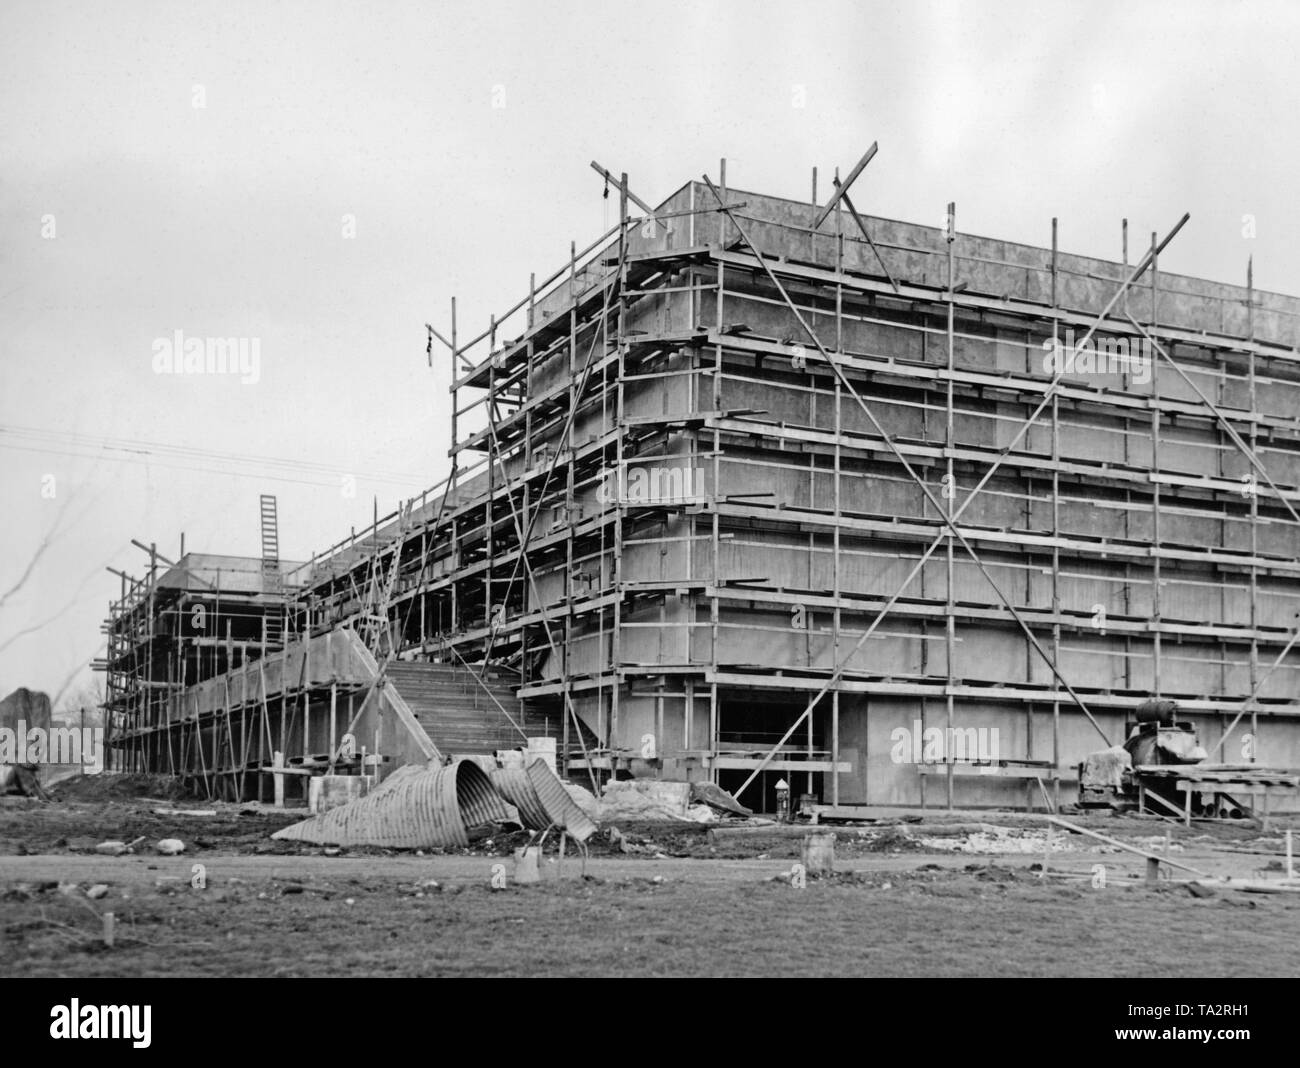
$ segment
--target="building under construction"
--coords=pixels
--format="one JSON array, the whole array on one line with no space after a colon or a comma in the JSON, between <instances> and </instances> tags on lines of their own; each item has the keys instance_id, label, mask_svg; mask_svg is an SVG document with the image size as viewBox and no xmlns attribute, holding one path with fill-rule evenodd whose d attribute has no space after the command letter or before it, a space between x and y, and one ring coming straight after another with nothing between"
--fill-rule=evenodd
<instances>
[{"instance_id":1,"label":"building under construction","mask_svg":"<svg viewBox=\"0 0 1300 1068\"><path fill-rule=\"evenodd\" d=\"M1244 287L1172 275L1159 264L1180 226L1141 240L1116 228L1116 262L1059 252L1055 220L1043 220L1043 248L961 234L952 205L942 229L871 217L856 211L850 190L871 153L844 179L800 202L729 189L725 179L688 182L654 209L604 171L620 220L478 331L451 320L429 330L430 353L453 366L449 478L305 563L280 560L272 500L265 498L263 559L152 554L149 574L123 580L107 626L106 670L116 766L190 775L215 796L269 798L326 771L358 772L551 740L570 775L709 779L769 812L777 779L823 805L988 805L1069 800L1082 756L1122 740L1132 711L1150 696L1174 699L1212 756L1275 766L1300 766L1296 580L1300 572L1300 300Z\"/></svg>"}]
</instances>

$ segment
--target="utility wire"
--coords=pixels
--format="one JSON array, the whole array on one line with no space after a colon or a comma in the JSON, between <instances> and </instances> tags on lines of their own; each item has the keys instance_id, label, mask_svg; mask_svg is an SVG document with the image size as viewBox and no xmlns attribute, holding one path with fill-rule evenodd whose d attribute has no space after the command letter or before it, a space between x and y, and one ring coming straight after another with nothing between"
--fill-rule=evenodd
<instances>
[{"instance_id":1,"label":"utility wire","mask_svg":"<svg viewBox=\"0 0 1300 1068\"><path fill-rule=\"evenodd\" d=\"M51 435L42 437L0 425L0 449L139 464L175 469L322 486L336 486L343 475L350 475L360 480L407 486L423 486L428 480L391 473L353 471L340 467L310 462L222 453L151 443L147 445L115 444L110 441L72 435L62 438ZM287 472L323 476L316 478L297 478ZM188 461L177 464L168 460Z\"/></svg>"}]
</instances>

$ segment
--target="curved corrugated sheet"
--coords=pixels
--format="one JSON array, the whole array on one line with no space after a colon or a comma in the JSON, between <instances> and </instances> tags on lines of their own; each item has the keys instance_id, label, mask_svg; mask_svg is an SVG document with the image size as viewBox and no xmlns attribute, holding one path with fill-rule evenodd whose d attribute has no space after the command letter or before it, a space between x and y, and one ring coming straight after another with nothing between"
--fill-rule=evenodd
<instances>
[{"instance_id":1,"label":"curved corrugated sheet","mask_svg":"<svg viewBox=\"0 0 1300 1068\"><path fill-rule=\"evenodd\" d=\"M519 821L519 815L512 806L508 805L494 787L489 777L478 764L469 760L459 760L453 766L457 769L456 790L464 824L468 828L506 820Z\"/></svg>"},{"instance_id":2,"label":"curved corrugated sheet","mask_svg":"<svg viewBox=\"0 0 1300 1068\"><path fill-rule=\"evenodd\" d=\"M542 759L531 763L527 770L530 781L543 806L556 825L580 842L584 842L597 831L597 826L573 800L561 781Z\"/></svg>"},{"instance_id":3,"label":"curved corrugated sheet","mask_svg":"<svg viewBox=\"0 0 1300 1068\"><path fill-rule=\"evenodd\" d=\"M597 831L596 825L574 802L561 782L543 759L534 760L526 769L501 769L491 773L491 782L509 802L517 807L526 827L535 830L544 830L552 825L563 830L578 841L584 841Z\"/></svg>"},{"instance_id":4,"label":"curved corrugated sheet","mask_svg":"<svg viewBox=\"0 0 1300 1068\"><path fill-rule=\"evenodd\" d=\"M374 846L413 849L469 845L468 829L485 824L516 819L516 813L504 802L483 770L471 761L462 761L428 770L399 768L373 793L276 832L272 838L341 846Z\"/></svg>"},{"instance_id":5,"label":"curved corrugated sheet","mask_svg":"<svg viewBox=\"0 0 1300 1068\"><path fill-rule=\"evenodd\" d=\"M492 784L501 795L518 809L524 826L532 830L544 830L552 825L552 820L542 806L535 790L529 780L525 769L521 768L495 769L490 774Z\"/></svg>"}]
</instances>

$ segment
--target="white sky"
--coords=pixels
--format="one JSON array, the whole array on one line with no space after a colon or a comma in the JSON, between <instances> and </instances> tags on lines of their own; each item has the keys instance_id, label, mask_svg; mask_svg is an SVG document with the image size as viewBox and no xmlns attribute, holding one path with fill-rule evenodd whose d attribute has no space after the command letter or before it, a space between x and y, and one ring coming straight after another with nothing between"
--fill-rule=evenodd
<instances>
[{"instance_id":1,"label":"white sky","mask_svg":"<svg viewBox=\"0 0 1300 1068\"><path fill-rule=\"evenodd\" d=\"M1241 284L1252 253L1257 287L1300 294L1300 221L1291 193L1298 156L1300 6L1283 3L999 3L658 3L651 5L490 3L4 3L0 11L0 594L12 586L63 510L59 535L22 590L0 609L0 695L20 685L53 692L100 648L99 623L119 585L105 565L140 573L146 558L129 539L200 551L258 555L258 493L279 495L282 555L300 559L369 522L374 494L382 512L446 474L449 402L446 351L426 367L424 321L446 332L454 293L465 337L525 293L530 270L544 277L608 226L614 211L588 161L629 172L631 189L652 203L727 158L731 186L804 199L812 167L849 169L873 139L882 147L854 192L863 212L934 224L954 199L961 231L1044 245L1057 214L1063 251L1119 258L1121 217L1139 242L1191 211L1192 220L1161 259L1162 268ZM260 338L261 381L153 373L153 339L184 334ZM99 454L102 438L162 443L168 451ZM318 465L286 469L231 462L230 454ZM343 475L357 476L356 498L340 495ZM356 238L343 238L343 215L356 216ZM1243 238L1243 215L1255 216L1256 237ZM51 437L14 436L15 428L41 428Z\"/></svg>"}]
</instances>

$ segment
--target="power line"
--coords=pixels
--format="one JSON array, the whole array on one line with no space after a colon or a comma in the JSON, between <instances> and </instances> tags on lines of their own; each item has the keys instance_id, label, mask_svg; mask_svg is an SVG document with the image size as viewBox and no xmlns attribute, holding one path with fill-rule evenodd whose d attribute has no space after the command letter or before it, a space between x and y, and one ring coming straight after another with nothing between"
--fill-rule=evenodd
<instances>
[{"instance_id":1,"label":"power line","mask_svg":"<svg viewBox=\"0 0 1300 1068\"><path fill-rule=\"evenodd\" d=\"M338 486L340 477L349 476L362 480L405 486L427 486L427 480L389 472L371 472L353 471L317 462L219 452L191 447L20 427L0 425L0 446L22 451L161 466L174 469L231 475L237 477L257 477L278 481L321 486ZM328 479L296 478L284 473L270 474L265 472L275 470L332 476ZM259 469L255 471L244 471L202 462L206 460ZM167 460L190 461L185 463L168 463ZM72 448L53 448L52 445L64 445Z\"/></svg>"},{"instance_id":2,"label":"power line","mask_svg":"<svg viewBox=\"0 0 1300 1068\"><path fill-rule=\"evenodd\" d=\"M139 439L90 435L72 431L59 431L46 428L0 425L0 432L41 440L50 439L82 445L94 445L136 452L155 452L179 454L203 459L214 458L265 465L337 473L339 468L335 465L304 460L216 451L210 448L175 444ZM398 472L373 472L367 477L380 477L398 480L410 480L408 476Z\"/></svg>"}]
</instances>

